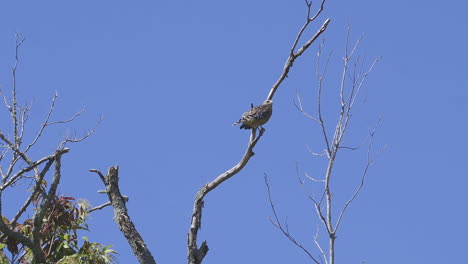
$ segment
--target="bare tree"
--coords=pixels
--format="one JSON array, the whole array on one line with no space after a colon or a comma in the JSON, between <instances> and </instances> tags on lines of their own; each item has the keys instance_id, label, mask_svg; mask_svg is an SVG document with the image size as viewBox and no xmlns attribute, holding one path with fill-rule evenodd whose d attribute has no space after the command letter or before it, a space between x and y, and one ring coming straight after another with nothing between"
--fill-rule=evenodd
<instances>
[{"instance_id":1,"label":"bare tree","mask_svg":"<svg viewBox=\"0 0 468 264\"><path fill-rule=\"evenodd\" d=\"M377 153L372 153L375 133L380 121L369 131L367 149L367 160L363 170L360 174L360 181L353 194L338 211L333 208L333 192L331 186L333 175L333 170L336 166L336 160L338 153L342 150L357 150L359 147L351 147L343 145L343 140L347 133L350 121L365 82L368 76L372 71L380 58L376 58L371 62L369 67L365 71L363 60L355 54L363 37L359 38L350 48L350 29L348 25L343 61L343 70L341 76L339 95L339 112L333 133L329 132L323 113L322 96L324 78L330 60L331 52L326 59L322 70L323 41L319 46L317 54L316 76L317 80L317 115L308 114L304 109L301 96L297 94L296 108L313 122L317 123L322 134L322 138L325 148L323 153L311 153L315 156L326 157L327 165L322 179L318 179L305 175L310 180L323 186L322 191L308 196L313 203L319 220L328 235L328 250L326 254L326 247L320 244L318 240L318 230L313 240L319 254L313 253L294 238L290 231L287 223L280 220L272 199L270 186L267 175L265 175L265 183L267 188L269 201L274 215L270 220L290 241L306 253L314 263L335 264L335 240L344 215L349 206L353 202L364 186L367 173L374 162Z\"/></svg>"},{"instance_id":2,"label":"bare tree","mask_svg":"<svg viewBox=\"0 0 468 264\"><path fill-rule=\"evenodd\" d=\"M202 220L202 210L204 206L204 199L206 195L217 187L222 183L235 175L242 170L254 154L253 149L263 135L265 130L260 130L257 137L257 129L252 129L247 148L241 160L232 168L221 174L212 181L204 185L197 193L195 197L190 227L188 234L187 244L188 250L188 264L201 264L209 249L206 240L199 247L197 246L198 232L201 226ZM305 30L311 25L311 22L315 21L324 9L325 0L322 1L315 14L312 15L312 3L306 0L307 10L307 16L304 24L298 33L296 38L291 48L290 53L286 62L282 73L271 89L266 100L272 100L276 91L287 76L295 60L305 52L311 45L326 29L331 19L326 19L322 25L314 35L302 46L298 48L299 43Z\"/></svg>"},{"instance_id":3,"label":"bare tree","mask_svg":"<svg viewBox=\"0 0 468 264\"><path fill-rule=\"evenodd\" d=\"M6 244L13 255L11 262L20 261L24 258L24 253L19 257L16 243L20 243L31 251L34 263L46 263L51 249L52 244L48 247L49 251L45 252L44 246L46 242L44 238L45 227L51 223L45 223L45 216L50 213L50 208L57 196L57 189L62 176L61 172L62 156L70 151L66 144L81 142L87 138L96 130L93 128L82 136L64 137L53 152L38 159L33 159L29 154L43 135L46 129L53 126L70 123L83 113L83 109L67 120L51 121L58 95L53 96L48 113L30 142L26 145L25 128L32 105L19 105L17 95L17 69L19 62L19 50L25 39L16 34L15 61L12 70L13 80L11 98L0 91L3 102L10 115L12 124L12 131L5 132L0 129L0 173L1 177L0 192L0 226L0 241ZM9 220L4 215L2 209L4 192L9 188L13 188L19 182L29 183L32 187L23 204L17 211L13 218ZM38 204L33 217L21 226L27 226L28 233L18 228L18 222L25 212L33 206ZM52 174L48 188L45 182L48 174Z\"/></svg>"}]
</instances>

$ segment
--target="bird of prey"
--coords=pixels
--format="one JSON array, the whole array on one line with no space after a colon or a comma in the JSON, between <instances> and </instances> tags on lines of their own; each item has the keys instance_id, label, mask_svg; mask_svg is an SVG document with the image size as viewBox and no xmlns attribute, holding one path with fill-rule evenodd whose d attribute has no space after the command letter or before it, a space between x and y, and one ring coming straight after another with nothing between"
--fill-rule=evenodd
<instances>
[{"instance_id":1,"label":"bird of prey","mask_svg":"<svg viewBox=\"0 0 468 264\"><path fill-rule=\"evenodd\" d=\"M241 123L240 129L255 129L262 126L263 125L269 120L272 114L272 100L266 100L263 104L255 107L252 107L250 111L244 113L240 119L235 123L232 125L234 126Z\"/></svg>"}]
</instances>

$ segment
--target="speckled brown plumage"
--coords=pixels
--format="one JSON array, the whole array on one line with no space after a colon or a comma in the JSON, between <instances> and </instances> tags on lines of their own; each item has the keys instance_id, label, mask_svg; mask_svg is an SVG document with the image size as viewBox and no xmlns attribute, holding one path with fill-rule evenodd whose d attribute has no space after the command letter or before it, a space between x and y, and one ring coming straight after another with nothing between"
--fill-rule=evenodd
<instances>
[{"instance_id":1,"label":"speckled brown plumage","mask_svg":"<svg viewBox=\"0 0 468 264\"><path fill-rule=\"evenodd\" d=\"M266 100L263 104L252 108L250 111L244 113L240 119L235 123L232 125L234 126L241 123L240 129L254 129L259 127L265 124L270 118L272 114L272 100Z\"/></svg>"}]
</instances>

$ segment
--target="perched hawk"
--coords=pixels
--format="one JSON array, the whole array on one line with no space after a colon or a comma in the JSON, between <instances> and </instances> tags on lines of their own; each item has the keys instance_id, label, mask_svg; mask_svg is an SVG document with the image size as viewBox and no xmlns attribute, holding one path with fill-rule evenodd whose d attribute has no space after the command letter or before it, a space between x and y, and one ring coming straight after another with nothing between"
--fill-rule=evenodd
<instances>
[{"instance_id":1,"label":"perched hawk","mask_svg":"<svg viewBox=\"0 0 468 264\"><path fill-rule=\"evenodd\" d=\"M272 114L272 100L266 100L263 104L252 108L250 111L244 113L240 119L235 123L232 125L234 126L240 123L242 123L242 124L239 129L255 129L265 124L270 118Z\"/></svg>"}]
</instances>

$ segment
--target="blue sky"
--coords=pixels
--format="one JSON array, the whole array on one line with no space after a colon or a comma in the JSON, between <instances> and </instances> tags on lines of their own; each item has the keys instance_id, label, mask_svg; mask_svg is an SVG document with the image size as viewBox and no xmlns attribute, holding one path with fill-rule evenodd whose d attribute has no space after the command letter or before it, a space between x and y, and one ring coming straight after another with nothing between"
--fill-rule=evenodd
<instances>
[{"instance_id":1,"label":"blue sky","mask_svg":"<svg viewBox=\"0 0 468 264\"><path fill-rule=\"evenodd\" d=\"M60 189L63 194L88 199L94 206L106 202L106 197L95 192L104 188L97 176L87 172L91 167L106 171L110 165L119 164L121 191L131 198L128 204L130 215L159 263L184 263L186 259L186 240L194 195L200 187L237 163L244 151L250 133L231 126L250 105L261 103L280 74L292 43L305 18L305 3L299 0L253 1L182 1L82 1L73 3L61 1L10 1L0 3L0 85L3 91L11 88L11 67L14 61L14 34L19 31L25 38L18 74L18 89L23 102L34 102L30 125L31 135L47 110L55 90L60 96L54 119L65 119L85 105L87 112L75 123L51 130L33 154L36 159L52 152L65 133L81 133L94 126L100 114L105 118L96 133L85 142L71 146L71 152L63 158L64 177ZM376 148L388 146L370 172L365 188L349 209L337 238L337 262L342 263L456 263L464 259L467 215L466 208L467 164L464 160L468 142L465 138L468 91L466 17L467 4L462 1L362 1L328 1L321 16L305 36L311 36L326 18L333 20L324 35L326 52L333 51L324 93L325 111L332 131L336 116L339 78L347 23L352 26L351 39L356 40L364 32L365 38L358 52L370 62L376 56L384 57L365 84L366 102L354 114L347 144L358 145L381 115L383 121L376 135ZM310 155L306 145L317 151L324 148L319 127L298 112L292 103L297 89L302 95L306 108L314 114L316 100L314 72L317 44L314 44L296 63L274 98L274 113L252 159L245 169L206 197L200 241L207 240L211 250L203 263L309 263L307 257L280 234L267 219L272 216L262 175L269 175L276 207L282 219L288 219L290 231L314 253L313 236L318 223L313 206L306 196L314 189L310 182L304 190L297 180L296 163L302 172L319 177L324 174L324 160ZM121 263L136 263L128 245L112 220L112 210L108 208L91 215L89 240L115 245ZM345 152L338 160L334 184L338 207L354 191L365 162L365 151ZM4 206L12 208L21 201L14 192ZM4 108L0 113L2 131L10 128Z\"/></svg>"}]
</instances>

